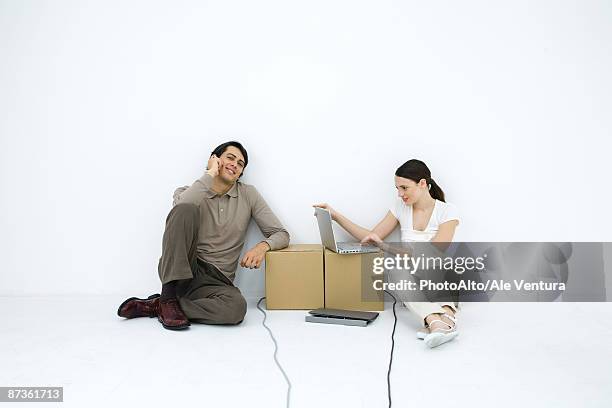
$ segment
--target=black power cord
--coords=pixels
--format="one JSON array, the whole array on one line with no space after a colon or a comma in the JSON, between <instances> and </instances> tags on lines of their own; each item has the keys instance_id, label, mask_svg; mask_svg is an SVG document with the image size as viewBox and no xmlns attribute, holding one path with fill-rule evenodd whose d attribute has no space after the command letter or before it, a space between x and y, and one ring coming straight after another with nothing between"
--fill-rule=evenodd
<instances>
[{"instance_id":1,"label":"black power cord","mask_svg":"<svg viewBox=\"0 0 612 408\"><path fill-rule=\"evenodd\" d=\"M392 404L391 391L391 386L390 377L393 359L394 349L394 337L396 329L397 322L396 307L397 300L394 295L386 290L384 292L393 298L393 309L394 321L391 339L392 344L391 347L390 357L387 375L388 395L388 407L391 408Z\"/></svg>"},{"instance_id":2,"label":"black power cord","mask_svg":"<svg viewBox=\"0 0 612 408\"><path fill-rule=\"evenodd\" d=\"M261 302L266 299L263 297L257 302L257 307L262 313L264 317L262 323L264 327L268 332L274 344L275 349L274 352L274 361L281 372L286 382L288 387L287 391L286 406L288 408L290 407L290 403L291 383L286 373L280 364L277 357L278 349L278 344L270 328L266 324L267 315L265 311L261 306ZM395 345L394 338L397 322L396 306L397 300L393 294L385 290L384 292L393 298L393 308L394 322L391 337L391 342L392 342L387 376L388 396L388 407L392 408L391 386L390 377L393 360L394 348Z\"/></svg>"}]
</instances>

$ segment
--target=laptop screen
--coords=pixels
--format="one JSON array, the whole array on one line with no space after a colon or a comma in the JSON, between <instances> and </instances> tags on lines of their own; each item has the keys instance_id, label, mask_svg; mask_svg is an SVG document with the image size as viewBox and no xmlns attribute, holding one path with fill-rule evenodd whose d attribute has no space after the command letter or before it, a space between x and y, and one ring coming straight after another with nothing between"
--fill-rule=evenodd
<instances>
[{"instance_id":1,"label":"laptop screen","mask_svg":"<svg viewBox=\"0 0 612 408\"><path fill-rule=\"evenodd\" d=\"M327 248L337 253L337 247L332 225L331 215L329 211L321 208L315 208L315 213L317 218L320 235L322 244Z\"/></svg>"}]
</instances>

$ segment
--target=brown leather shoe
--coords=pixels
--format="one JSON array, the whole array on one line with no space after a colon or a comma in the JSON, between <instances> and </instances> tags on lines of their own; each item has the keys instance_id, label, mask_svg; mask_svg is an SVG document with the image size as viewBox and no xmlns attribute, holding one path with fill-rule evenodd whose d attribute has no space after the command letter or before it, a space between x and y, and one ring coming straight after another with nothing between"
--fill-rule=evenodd
<instances>
[{"instance_id":1,"label":"brown leather shoe","mask_svg":"<svg viewBox=\"0 0 612 408\"><path fill-rule=\"evenodd\" d=\"M158 321L162 324L164 328L171 330L179 330L187 328L191 324L182 310L177 298L173 297L168 299L160 300L158 310Z\"/></svg>"},{"instance_id":2,"label":"brown leather shoe","mask_svg":"<svg viewBox=\"0 0 612 408\"><path fill-rule=\"evenodd\" d=\"M128 318L147 317L153 317L157 316L157 312L160 294L154 294L145 299L133 297L126 300L119 306L117 313L120 317Z\"/></svg>"}]
</instances>

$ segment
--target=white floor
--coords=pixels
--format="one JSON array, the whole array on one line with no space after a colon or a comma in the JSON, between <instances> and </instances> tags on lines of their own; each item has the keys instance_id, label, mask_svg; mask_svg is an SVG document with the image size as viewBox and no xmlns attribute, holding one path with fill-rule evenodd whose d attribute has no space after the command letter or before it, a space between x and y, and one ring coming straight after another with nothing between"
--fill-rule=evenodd
<instances>
[{"instance_id":1,"label":"white floor","mask_svg":"<svg viewBox=\"0 0 612 408\"><path fill-rule=\"evenodd\" d=\"M123 296L77 298L0 298L2 322L0 330L0 386L64 386L64 403L43 406L82 407L134 406L151 407L284 407L286 385L272 358L273 345L261 323L262 317L251 298L247 317L241 326L233 327L194 325L184 333L164 330L156 320L145 318L124 320L116 316L116 309ZM466 304L459 316L461 333L455 341L431 350L413 336L418 323L405 308L399 308L392 382L393 407L422 407L434 402L436 406L467 407L612 407L612 304L581 303L493 304ZM393 318L389 304L377 321L368 328L336 326L304 323L304 311L270 311L268 321L280 345L279 358L293 383L291 407L387 407L386 375ZM29 403L14 404L22 408Z\"/></svg>"}]
</instances>

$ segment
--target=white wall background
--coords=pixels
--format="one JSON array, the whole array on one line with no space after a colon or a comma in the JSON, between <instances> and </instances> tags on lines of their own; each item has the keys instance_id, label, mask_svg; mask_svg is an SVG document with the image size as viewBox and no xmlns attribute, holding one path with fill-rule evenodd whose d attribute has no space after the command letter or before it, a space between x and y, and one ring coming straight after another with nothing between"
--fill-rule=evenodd
<instances>
[{"instance_id":1,"label":"white wall background","mask_svg":"<svg viewBox=\"0 0 612 408\"><path fill-rule=\"evenodd\" d=\"M528 240L610 241L610 138L612 127L612 4L604 1L313 1L29 1L1 0L0 5L0 295L127 293L144 295L158 288L156 268L164 222L175 186L189 184L201 174L212 147L234 137L245 144L252 158L243 181L256 185L290 231L294 243L318 242L318 234L309 204L325 200L367 227L383 216L394 195L393 172L403 161L417 157L429 164L434 177L464 214L457 240ZM237 283L248 296L263 294L263 271L240 271ZM248 246L260 240L258 229L250 229Z\"/></svg>"}]
</instances>

